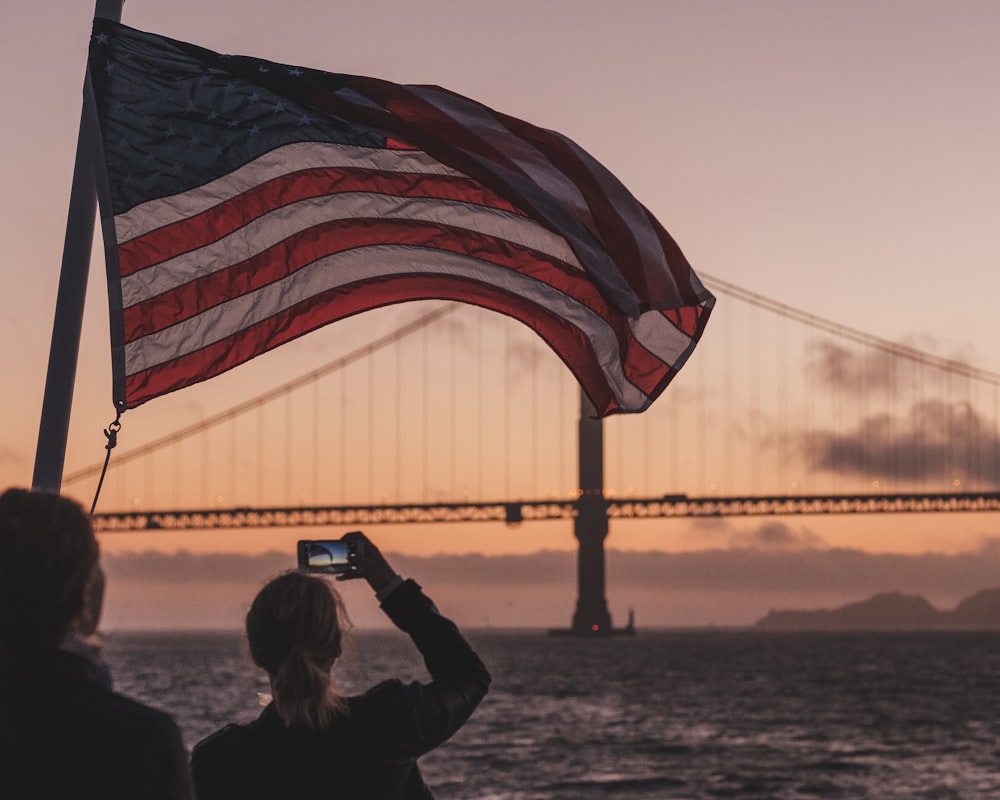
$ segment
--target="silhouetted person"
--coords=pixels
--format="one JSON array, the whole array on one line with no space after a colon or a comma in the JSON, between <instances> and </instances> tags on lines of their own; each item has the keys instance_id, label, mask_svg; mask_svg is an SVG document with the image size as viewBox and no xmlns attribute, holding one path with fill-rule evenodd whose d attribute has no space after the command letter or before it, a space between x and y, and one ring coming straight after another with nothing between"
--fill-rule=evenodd
<instances>
[{"instance_id":1,"label":"silhouetted person","mask_svg":"<svg viewBox=\"0 0 1000 800\"><path fill-rule=\"evenodd\" d=\"M444 742L464 724L486 693L491 679L486 668L452 622L440 615L415 582L398 577L371 541L358 532L343 538L361 544L353 563L375 591L389 619L410 636L422 655L432 680L427 684L386 681L360 696L341 697L332 688L330 671L340 654L344 616L340 595L324 578L300 572L285 573L271 581L259 592L246 618L247 637L253 661L268 673L274 699L250 725L229 725L196 746L191 760L199 800L222 798L326 798L375 800L432 798L416 764L417 758Z\"/></svg>"},{"instance_id":2,"label":"silhouetted person","mask_svg":"<svg viewBox=\"0 0 1000 800\"><path fill-rule=\"evenodd\" d=\"M178 727L170 716L112 692L110 675L89 639L95 634L100 616L104 586L97 543L87 514L75 503L54 493L9 489L0 496L0 797L18 800L25 798L74 798L187 800L193 796L186 751Z\"/></svg>"}]
</instances>

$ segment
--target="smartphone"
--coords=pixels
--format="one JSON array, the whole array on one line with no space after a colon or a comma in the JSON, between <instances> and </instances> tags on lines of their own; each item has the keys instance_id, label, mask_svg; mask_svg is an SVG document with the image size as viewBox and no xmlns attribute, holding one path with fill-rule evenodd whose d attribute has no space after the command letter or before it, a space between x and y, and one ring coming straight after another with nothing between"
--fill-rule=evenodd
<instances>
[{"instance_id":1,"label":"smartphone","mask_svg":"<svg viewBox=\"0 0 1000 800\"><path fill-rule=\"evenodd\" d=\"M298 568L306 571L338 574L358 572L358 567L349 560L357 553L357 543L338 540L301 540L297 542Z\"/></svg>"}]
</instances>

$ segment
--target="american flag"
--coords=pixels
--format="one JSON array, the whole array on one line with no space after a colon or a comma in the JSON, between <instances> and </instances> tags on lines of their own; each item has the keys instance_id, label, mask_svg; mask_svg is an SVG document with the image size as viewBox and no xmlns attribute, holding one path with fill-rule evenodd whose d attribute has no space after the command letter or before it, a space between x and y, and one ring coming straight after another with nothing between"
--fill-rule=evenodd
<instances>
[{"instance_id":1,"label":"american flag","mask_svg":"<svg viewBox=\"0 0 1000 800\"><path fill-rule=\"evenodd\" d=\"M88 69L100 134L97 175L108 267L116 405L125 409L213 376L330 322L380 306L418 299L451 299L491 309L522 321L546 341L574 374L599 415L643 410L660 394L691 353L715 303L669 235L611 173L568 138L502 114L439 87L403 85L218 53L104 20L95 20Z\"/></svg>"}]
</instances>

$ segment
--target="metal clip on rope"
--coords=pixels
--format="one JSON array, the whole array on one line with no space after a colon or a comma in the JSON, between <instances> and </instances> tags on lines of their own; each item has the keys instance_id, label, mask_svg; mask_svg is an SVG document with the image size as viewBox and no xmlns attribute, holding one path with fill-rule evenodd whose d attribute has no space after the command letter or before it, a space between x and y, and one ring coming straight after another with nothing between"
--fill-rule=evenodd
<instances>
[{"instance_id":1,"label":"metal clip on rope","mask_svg":"<svg viewBox=\"0 0 1000 800\"><path fill-rule=\"evenodd\" d=\"M93 515L95 510L109 463L110 459L111 451L117 444L117 435L121 428L120 418L123 410L119 407L116 414L116 417L103 432L107 441L105 448L106 454L100 477L89 514Z\"/></svg>"}]
</instances>

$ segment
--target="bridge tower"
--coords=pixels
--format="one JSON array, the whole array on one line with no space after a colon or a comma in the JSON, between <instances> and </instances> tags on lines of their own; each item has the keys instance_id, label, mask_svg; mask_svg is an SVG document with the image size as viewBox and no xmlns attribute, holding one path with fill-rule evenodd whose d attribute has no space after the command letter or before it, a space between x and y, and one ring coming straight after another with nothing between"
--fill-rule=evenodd
<instances>
[{"instance_id":1,"label":"bridge tower","mask_svg":"<svg viewBox=\"0 0 1000 800\"><path fill-rule=\"evenodd\" d=\"M633 626L617 630L613 628L606 597L604 542L609 531L609 521L604 493L604 466L603 423L582 391L578 426L579 494L574 522L574 534L578 541L578 593L576 609L569 629L552 629L551 634L595 637L634 632Z\"/></svg>"}]
</instances>

